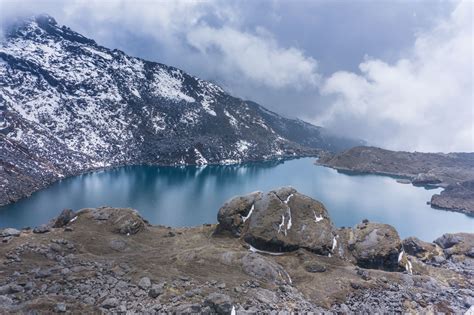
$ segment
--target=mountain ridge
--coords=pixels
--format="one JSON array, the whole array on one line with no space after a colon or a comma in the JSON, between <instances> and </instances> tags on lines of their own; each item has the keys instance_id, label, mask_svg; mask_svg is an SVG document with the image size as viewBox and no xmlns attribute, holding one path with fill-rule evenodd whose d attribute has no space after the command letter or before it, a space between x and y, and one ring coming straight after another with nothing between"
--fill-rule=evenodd
<instances>
[{"instance_id":1,"label":"mountain ridge","mask_svg":"<svg viewBox=\"0 0 474 315\"><path fill-rule=\"evenodd\" d=\"M119 50L106 48L64 26L59 26L53 18L47 15L41 15L14 24L8 30L5 38L0 44L0 184L6 193L0 194L0 205L16 200L59 179L99 168L136 164L181 165L227 164L270 159L317 155L321 150L336 151L355 145L358 141L327 135L322 128L299 120L285 118L255 103L231 96L217 85L188 74L180 69L130 56Z\"/></svg>"},{"instance_id":2,"label":"mountain ridge","mask_svg":"<svg viewBox=\"0 0 474 315\"><path fill-rule=\"evenodd\" d=\"M439 194L433 194L430 203L433 208L455 211L474 216L474 153L461 152L441 153L431 153L396 151L392 151L375 147L358 146L336 154L322 154L318 160L317 164L336 169L340 172L351 173L363 173L384 175L400 177L399 182L418 186L446 188Z\"/></svg>"}]
</instances>

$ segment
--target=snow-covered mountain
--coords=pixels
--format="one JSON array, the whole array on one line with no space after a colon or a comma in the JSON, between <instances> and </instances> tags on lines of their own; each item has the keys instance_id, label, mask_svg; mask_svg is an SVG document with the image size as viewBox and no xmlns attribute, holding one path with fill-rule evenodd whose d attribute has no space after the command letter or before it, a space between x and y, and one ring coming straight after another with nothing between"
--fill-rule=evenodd
<instances>
[{"instance_id":1,"label":"snow-covered mountain","mask_svg":"<svg viewBox=\"0 0 474 315\"><path fill-rule=\"evenodd\" d=\"M301 121L282 117L252 102L233 97L217 85L190 75L179 69L129 56L121 51L106 48L64 26L59 26L51 16L43 15L17 23L10 28L0 46L0 205L16 200L63 177L102 167L130 164L157 164L170 165L228 163L293 156L315 155L319 149L335 151L354 145L353 141L324 135L322 128Z\"/></svg>"}]
</instances>

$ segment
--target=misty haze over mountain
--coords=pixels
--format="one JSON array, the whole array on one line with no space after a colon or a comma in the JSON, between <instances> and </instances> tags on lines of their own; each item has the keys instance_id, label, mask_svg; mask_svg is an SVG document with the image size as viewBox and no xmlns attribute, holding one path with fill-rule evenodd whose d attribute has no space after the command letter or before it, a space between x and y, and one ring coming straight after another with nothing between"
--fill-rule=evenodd
<instances>
[{"instance_id":1,"label":"misty haze over mountain","mask_svg":"<svg viewBox=\"0 0 474 315\"><path fill-rule=\"evenodd\" d=\"M255 101L275 111L291 117L302 118L340 133L366 139L368 143L392 149L431 151L474 151L473 120L472 1L431 1L376 3L359 2L303 1L292 4L276 1L242 1L231 4L225 1L188 2L120 1L24 1L20 2L3 0L0 4L0 18L3 28L19 17L42 13L52 14L60 24L67 25L106 46L123 50L129 54L175 66L200 77L217 83L236 96Z\"/></svg>"}]
</instances>

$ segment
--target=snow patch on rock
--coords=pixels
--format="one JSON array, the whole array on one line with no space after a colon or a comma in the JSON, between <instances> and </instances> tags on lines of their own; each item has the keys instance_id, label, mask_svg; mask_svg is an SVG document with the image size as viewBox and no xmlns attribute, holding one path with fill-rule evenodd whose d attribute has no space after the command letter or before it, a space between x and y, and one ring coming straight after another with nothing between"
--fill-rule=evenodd
<instances>
[{"instance_id":1,"label":"snow patch on rock","mask_svg":"<svg viewBox=\"0 0 474 315\"><path fill-rule=\"evenodd\" d=\"M179 72L171 73L160 67L154 75L154 79L151 84L153 90L155 95L160 96L164 98L178 102L184 101L185 102L195 102L195 99L193 97L189 96L182 92L183 83L183 79Z\"/></svg>"}]
</instances>

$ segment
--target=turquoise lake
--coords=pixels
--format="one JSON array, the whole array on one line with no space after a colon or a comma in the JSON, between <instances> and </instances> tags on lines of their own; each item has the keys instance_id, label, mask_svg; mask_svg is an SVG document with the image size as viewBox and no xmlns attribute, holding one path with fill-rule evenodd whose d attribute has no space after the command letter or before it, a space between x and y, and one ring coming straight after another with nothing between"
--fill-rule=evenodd
<instances>
[{"instance_id":1,"label":"turquoise lake","mask_svg":"<svg viewBox=\"0 0 474 315\"><path fill-rule=\"evenodd\" d=\"M65 208L76 210L87 207L110 206L136 208L150 223L172 226L191 226L207 223L216 223L218 210L225 201L234 196L259 190L266 191L282 186L292 186L300 192L319 200L326 206L333 221L338 226L352 226L364 219L391 224L397 229L401 237L415 236L430 242L444 233L453 232L474 232L474 218L458 213L433 209L425 203L441 189L427 189L410 185L397 183L394 178L374 175L350 175L339 173L332 169L314 165L315 158L303 158L294 160L263 162L227 166L183 167L129 166L81 175L63 180L16 203L0 208L0 227L14 227L18 228L43 224L60 213Z\"/></svg>"}]
</instances>

